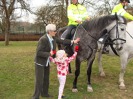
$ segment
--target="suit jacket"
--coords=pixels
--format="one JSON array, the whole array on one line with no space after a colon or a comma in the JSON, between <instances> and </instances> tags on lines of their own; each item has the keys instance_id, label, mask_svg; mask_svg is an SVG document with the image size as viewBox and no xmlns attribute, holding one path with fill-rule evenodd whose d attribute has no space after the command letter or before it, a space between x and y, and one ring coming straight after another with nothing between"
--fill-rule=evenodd
<instances>
[{"instance_id":1,"label":"suit jacket","mask_svg":"<svg viewBox=\"0 0 133 99\"><path fill-rule=\"evenodd\" d=\"M39 40L36 51L35 59L35 63L42 66L46 66L47 61L50 55L51 48L49 40L46 34L42 36ZM56 43L65 44L71 44L71 40L64 40L54 37L53 40L54 38L53 46L53 50L56 50Z\"/></svg>"}]
</instances>

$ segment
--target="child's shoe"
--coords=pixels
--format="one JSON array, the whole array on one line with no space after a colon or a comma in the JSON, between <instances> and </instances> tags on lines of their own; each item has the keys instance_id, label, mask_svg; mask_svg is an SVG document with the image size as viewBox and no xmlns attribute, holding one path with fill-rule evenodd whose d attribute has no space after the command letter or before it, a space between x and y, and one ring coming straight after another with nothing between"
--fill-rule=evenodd
<instances>
[{"instance_id":1,"label":"child's shoe","mask_svg":"<svg viewBox=\"0 0 133 99\"><path fill-rule=\"evenodd\" d=\"M64 93L61 98L64 99L62 98L66 98L65 97Z\"/></svg>"}]
</instances>

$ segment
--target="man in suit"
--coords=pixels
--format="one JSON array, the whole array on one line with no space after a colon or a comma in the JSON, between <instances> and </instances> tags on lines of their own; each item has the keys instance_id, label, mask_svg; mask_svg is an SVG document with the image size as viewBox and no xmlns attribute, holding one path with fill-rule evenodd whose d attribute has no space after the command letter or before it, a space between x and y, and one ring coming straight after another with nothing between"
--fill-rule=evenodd
<instances>
[{"instance_id":1,"label":"man in suit","mask_svg":"<svg viewBox=\"0 0 133 99\"><path fill-rule=\"evenodd\" d=\"M39 40L36 52L35 61L35 90L33 95L33 99L39 99L40 94L42 97L46 97L49 98L53 96L49 95L48 91L49 87L49 75L50 73L49 56L53 56L55 54L53 50L56 50L56 43L65 44L69 44L78 43L80 39L78 38L75 40L62 40L58 38L55 37L56 31L56 26L53 24L48 24L46 27L46 34L42 36Z\"/></svg>"}]
</instances>

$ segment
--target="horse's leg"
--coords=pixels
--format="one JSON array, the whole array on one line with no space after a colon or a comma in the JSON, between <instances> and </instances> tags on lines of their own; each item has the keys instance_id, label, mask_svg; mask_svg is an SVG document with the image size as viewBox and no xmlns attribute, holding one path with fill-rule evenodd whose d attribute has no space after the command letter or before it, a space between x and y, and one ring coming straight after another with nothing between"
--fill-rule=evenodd
<instances>
[{"instance_id":1,"label":"horse's leg","mask_svg":"<svg viewBox=\"0 0 133 99\"><path fill-rule=\"evenodd\" d=\"M76 67L75 74L75 78L73 82L73 85L72 92L78 92L77 87L77 80L80 73L80 66L81 62L76 58L75 62L76 61L75 63Z\"/></svg>"},{"instance_id":2,"label":"horse's leg","mask_svg":"<svg viewBox=\"0 0 133 99\"><path fill-rule=\"evenodd\" d=\"M89 92L93 92L93 89L91 85L91 72L93 63L95 58L96 50L95 49L91 52L93 52L88 60L88 67L87 71L88 81L87 91Z\"/></svg>"},{"instance_id":3,"label":"horse's leg","mask_svg":"<svg viewBox=\"0 0 133 99\"><path fill-rule=\"evenodd\" d=\"M91 64L88 64L87 74L88 78L88 82L87 91L89 92L93 92L93 89L91 85L91 72L92 66L94 59L89 63Z\"/></svg>"},{"instance_id":4,"label":"horse's leg","mask_svg":"<svg viewBox=\"0 0 133 99\"><path fill-rule=\"evenodd\" d=\"M119 88L122 89L126 89L124 82L124 76L126 68L126 66L128 62L128 55L122 55L121 57L120 55L121 67L121 68L119 76Z\"/></svg>"},{"instance_id":5,"label":"horse's leg","mask_svg":"<svg viewBox=\"0 0 133 99\"><path fill-rule=\"evenodd\" d=\"M99 72L100 76L104 77L105 75L104 70L103 72L102 61L102 49L100 49L97 56L98 62Z\"/></svg>"}]
</instances>

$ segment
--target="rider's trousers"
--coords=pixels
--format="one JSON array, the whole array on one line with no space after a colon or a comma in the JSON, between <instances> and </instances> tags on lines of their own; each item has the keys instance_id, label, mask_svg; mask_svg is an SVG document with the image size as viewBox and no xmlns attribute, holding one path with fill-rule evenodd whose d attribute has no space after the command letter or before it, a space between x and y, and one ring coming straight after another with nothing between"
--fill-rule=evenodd
<instances>
[{"instance_id":1,"label":"rider's trousers","mask_svg":"<svg viewBox=\"0 0 133 99\"><path fill-rule=\"evenodd\" d=\"M77 28L76 27L75 25L69 25L67 29L65 30L61 36L61 39L72 39L73 35L71 35L72 30ZM73 33L72 32L72 34L73 34Z\"/></svg>"}]
</instances>

